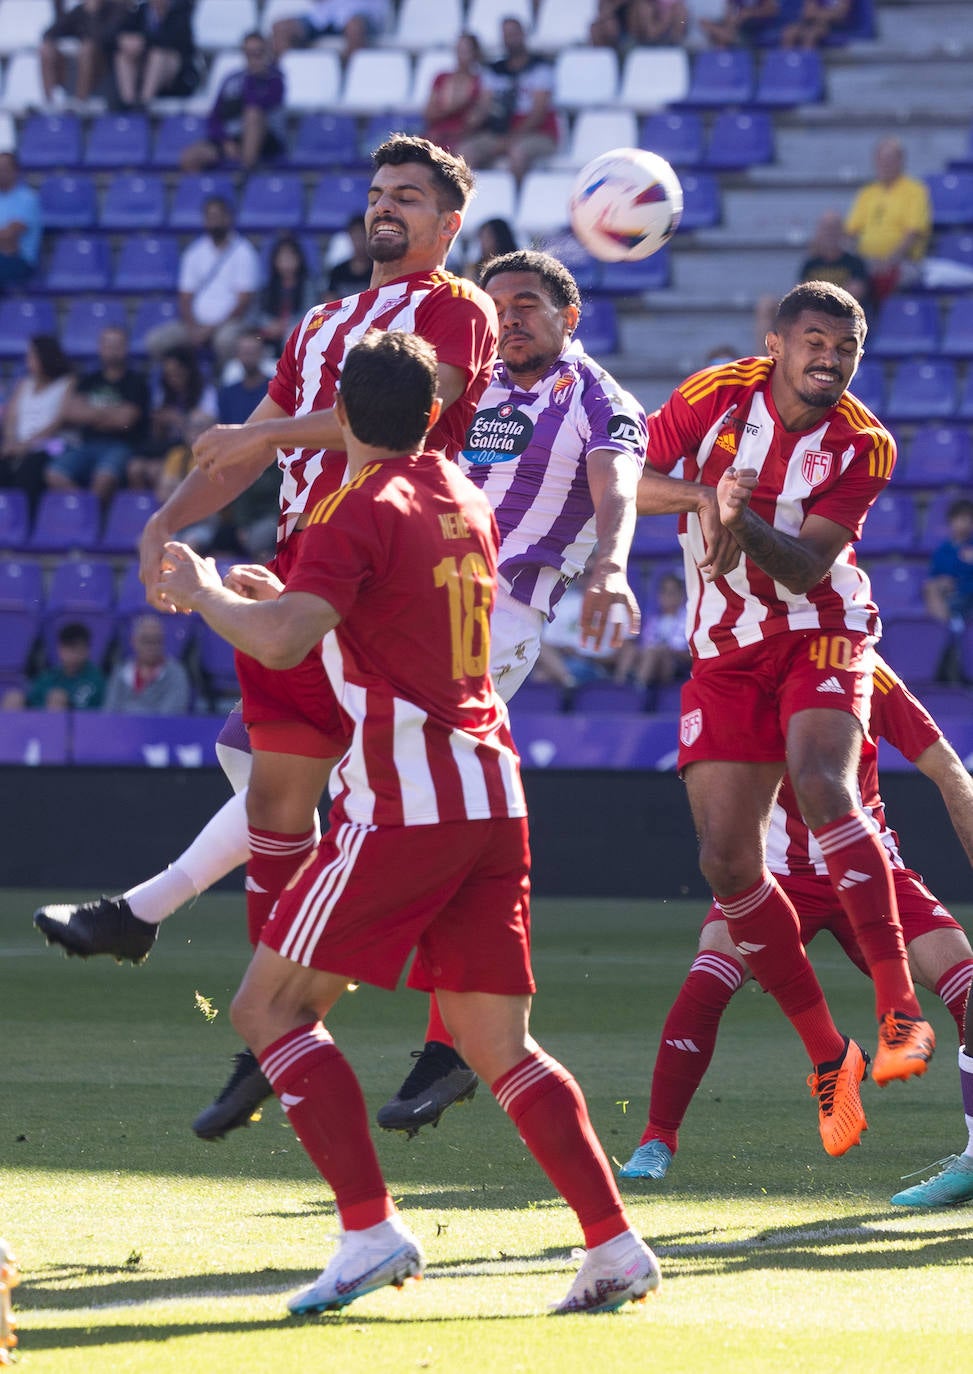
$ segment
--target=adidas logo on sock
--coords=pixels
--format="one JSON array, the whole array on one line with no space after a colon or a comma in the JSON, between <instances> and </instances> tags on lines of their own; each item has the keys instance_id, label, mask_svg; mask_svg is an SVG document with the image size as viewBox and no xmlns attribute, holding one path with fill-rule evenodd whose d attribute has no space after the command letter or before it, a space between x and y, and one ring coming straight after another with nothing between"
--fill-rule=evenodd
<instances>
[{"instance_id":1,"label":"adidas logo on sock","mask_svg":"<svg viewBox=\"0 0 973 1374\"><path fill-rule=\"evenodd\" d=\"M263 887L251 876L245 877L245 891L257 893L266 893L267 889Z\"/></svg>"},{"instance_id":2,"label":"adidas logo on sock","mask_svg":"<svg viewBox=\"0 0 973 1374\"><path fill-rule=\"evenodd\" d=\"M839 891L844 890L869 881L871 875L854 870L847 870L837 885Z\"/></svg>"},{"instance_id":3,"label":"adidas logo on sock","mask_svg":"<svg viewBox=\"0 0 973 1374\"><path fill-rule=\"evenodd\" d=\"M831 676L819 685L816 690L819 692L835 693L844 694L844 689L835 676Z\"/></svg>"},{"instance_id":4,"label":"adidas logo on sock","mask_svg":"<svg viewBox=\"0 0 973 1374\"><path fill-rule=\"evenodd\" d=\"M666 1039L665 1043L669 1046L673 1048L691 1053L701 1053L699 1048L691 1039Z\"/></svg>"}]
</instances>

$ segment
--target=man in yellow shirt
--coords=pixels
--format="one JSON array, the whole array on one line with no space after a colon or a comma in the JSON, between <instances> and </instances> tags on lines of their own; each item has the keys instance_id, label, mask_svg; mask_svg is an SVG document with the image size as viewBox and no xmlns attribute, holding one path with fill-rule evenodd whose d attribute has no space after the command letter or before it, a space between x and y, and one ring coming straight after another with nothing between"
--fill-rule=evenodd
<instances>
[{"instance_id":1,"label":"man in yellow shirt","mask_svg":"<svg viewBox=\"0 0 973 1374\"><path fill-rule=\"evenodd\" d=\"M898 286L907 286L917 282L932 228L931 204L928 189L924 182L904 174L905 156L903 145L898 139L890 137L879 141L874 152L877 178L859 190L845 221L845 230L854 240L857 251L866 260L875 301L880 301Z\"/></svg>"}]
</instances>

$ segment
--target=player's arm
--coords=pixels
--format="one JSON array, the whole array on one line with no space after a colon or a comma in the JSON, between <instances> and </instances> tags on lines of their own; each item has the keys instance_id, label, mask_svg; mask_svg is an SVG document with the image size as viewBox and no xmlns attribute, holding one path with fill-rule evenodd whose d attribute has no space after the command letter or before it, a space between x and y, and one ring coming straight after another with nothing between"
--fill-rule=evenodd
<instances>
[{"instance_id":1,"label":"player's arm","mask_svg":"<svg viewBox=\"0 0 973 1374\"><path fill-rule=\"evenodd\" d=\"M804 594L816 586L829 571L843 548L850 542L851 534L847 528L823 517L812 514L807 516L798 535L794 536L776 529L749 508L749 500L759 477L754 469L737 470L731 467L722 476L716 489L721 520L744 552L759 568L794 594Z\"/></svg>"},{"instance_id":2,"label":"player's arm","mask_svg":"<svg viewBox=\"0 0 973 1374\"><path fill-rule=\"evenodd\" d=\"M919 770L936 784L944 801L953 827L972 865L973 863L973 780L953 748L944 738L940 738L921 753L915 761Z\"/></svg>"},{"instance_id":3,"label":"player's arm","mask_svg":"<svg viewBox=\"0 0 973 1374\"><path fill-rule=\"evenodd\" d=\"M307 592L284 592L277 598L256 601L245 598L223 585L212 559L203 559L187 546L176 541L166 544L158 588L159 596L177 610L198 612L209 626L235 647L272 669L282 670L295 666L341 619L337 611L324 599Z\"/></svg>"},{"instance_id":4,"label":"player's arm","mask_svg":"<svg viewBox=\"0 0 973 1374\"><path fill-rule=\"evenodd\" d=\"M581 618L582 644L601 647L605 629L611 629L606 647L618 648L626 637L638 634L640 626L640 611L627 579L627 562L634 532L639 475L632 455L609 449L595 449L586 455L587 478L595 513L597 556L584 597Z\"/></svg>"},{"instance_id":5,"label":"player's arm","mask_svg":"<svg viewBox=\"0 0 973 1374\"><path fill-rule=\"evenodd\" d=\"M703 484L669 476L653 469L647 464L637 486L636 509L638 515L694 513L699 517L708 556L698 565L705 580L710 582L731 571L739 561L740 547L732 533L721 521L715 488Z\"/></svg>"}]
</instances>

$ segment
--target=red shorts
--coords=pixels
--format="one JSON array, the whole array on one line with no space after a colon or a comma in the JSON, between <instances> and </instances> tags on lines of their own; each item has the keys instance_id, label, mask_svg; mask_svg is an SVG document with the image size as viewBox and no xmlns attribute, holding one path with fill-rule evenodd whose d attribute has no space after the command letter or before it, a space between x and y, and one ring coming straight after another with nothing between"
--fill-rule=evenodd
<instances>
[{"instance_id":1,"label":"red shorts","mask_svg":"<svg viewBox=\"0 0 973 1374\"><path fill-rule=\"evenodd\" d=\"M848 919L827 876L813 874L778 876L778 880L799 913L802 941L806 946L824 929L829 930L852 962L868 977L868 967ZM934 930L962 928L912 870L893 867L893 877L899 914L905 944ZM710 909L704 924L725 919L715 903Z\"/></svg>"},{"instance_id":2,"label":"red shorts","mask_svg":"<svg viewBox=\"0 0 973 1374\"><path fill-rule=\"evenodd\" d=\"M242 692L242 714L247 726L264 723L292 722L310 728L323 737L316 752L319 757L332 757L344 754L348 743L348 730L340 712L334 692L323 667L319 648L315 648L294 668L283 670L270 669L237 649L235 656L235 666ZM287 578L297 559L301 531L295 531L267 566L286 584ZM292 752L307 752L303 747Z\"/></svg>"},{"instance_id":3,"label":"red shorts","mask_svg":"<svg viewBox=\"0 0 973 1374\"><path fill-rule=\"evenodd\" d=\"M453 991L521 995L535 991L529 956L529 845L526 819L460 821L408 827L368 827L335 817L314 855L280 897L262 931L261 941L296 963L388 989L395 988L411 950L417 950L409 985Z\"/></svg>"},{"instance_id":4,"label":"red shorts","mask_svg":"<svg viewBox=\"0 0 973 1374\"><path fill-rule=\"evenodd\" d=\"M792 716L804 710L826 708L852 713L867 731L872 687L872 638L863 633L844 631L796 631L775 635L759 643L711 658L695 660L691 678L682 686L678 770L699 761L776 762L785 760L787 727Z\"/></svg>"}]
</instances>

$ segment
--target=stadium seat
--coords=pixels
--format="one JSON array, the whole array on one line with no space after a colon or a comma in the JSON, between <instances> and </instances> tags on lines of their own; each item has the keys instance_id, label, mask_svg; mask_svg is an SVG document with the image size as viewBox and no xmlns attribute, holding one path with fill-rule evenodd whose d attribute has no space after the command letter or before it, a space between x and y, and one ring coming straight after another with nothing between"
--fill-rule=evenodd
<instances>
[{"instance_id":1,"label":"stadium seat","mask_svg":"<svg viewBox=\"0 0 973 1374\"><path fill-rule=\"evenodd\" d=\"M920 616L924 613L923 587L927 574L925 561L895 559L869 561L866 569L871 583L873 595L884 621L905 616Z\"/></svg>"},{"instance_id":2,"label":"stadium seat","mask_svg":"<svg viewBox=\"0 0 973 1374\"><path fill-rule=\"evenodd\" d=\"M756 105L774 108L785 108L800 104L820 102L824 96L824 70L820 54L813 50L775 48L765 52L761 60L756 89L753 99Z\"/></svg>"},{"instance_id":3,"label":"stadium seat","mask_svg":"<svg viewBox=\"0 0 973 1374\"><path fill-rule=\"evenodd\" d=\"M544 238L541 244L543 251L550 253L568 268L582 293L595 291L600 287L604 264L590 254L569 231L565 231Z\"/></svg>"},{"instance_id":4,"label":"stadium seat","mask_svg":"<svg viewBox=\"0 0 973 1374\"><path fill-rule=\"evenodd\" d=\"M343 230L352 215L364 213L371 176L366 173L346 173L321 176L316 180L307 211L306 226L309 230L332 233L338 230Z\"/></svg>"},{"instance_id":5,"label":"stadium seat","mask_svg":"<svg viewBox=\"0 0 973 1374\"><path fill-rule=\"evenodd\" d=\"M90 126L85 144L83 159L84 165L91 168L107 169L127 167L138 170L149 162L150 132L148 117L137 113L107 114L97 117Z\"/></svg>"},{"instance_id":6,"label":"stadium seat","mask_svg":"<svg viewBox=\"0 0 973 1374\"><path fill-rule=\"evenodd\" d=\"M193 14L193 34L198 47L207 51L222 49L241 45L246 34L257 30L259 18L257 0L197 0Z\"/></svg>"},{"instance_id":7,"label":"stadium seat","mask_svg":"<svg viewBox=\"0 0 973 1374\"><path fill-rule=\"evenodd\" d=\"M455 67L455 53L453 48L440 47L424 48L417 52L414 69L412 90L409 104L415 111L424 109L436 76L443 72L452 71Z\"/></svg>"},{"instance_id":8,"label":"stadium seat","mask_svg":"<svg viewBox=\"0 0 973 1374\"><path fill-rule=\"evenodd\" d=\"M886 358L912 358L938 352L939 330L939 308L932 297L894 294L882 301L873 329L869 330L867 350L874 356Z\"/></svg>"},{"instance_id":9,"label":"stadium seat","mask_svg":"<svg viewBox=\"0 0 973 1374\"><path fill-rule=\"evenodd\" d=\"M358 161L370 165L371 152L393 134L400 133L422 135L424 131L424 119L419 111L410 111L390 109L370 115L364 119L358 141Z\"/></svg>"},{"instance_id":10,"label":"stadium seat","mask_svg":"<svg viewBox=\"0 0 973 1374\"><path fill-rule=\"evenodd\" d=\"M188 99L182 102L182 112L196 113L205 116L212 108L218 93L223 83L230 74L240 70L244 64L239 47L221 49L213 53L206 71L205 79Z\"/></svg>"},{"instance_id":11,"label":"stadium seat","mask_svg":"<svg viewBox=\"0 0 973 1374\"><path fill-rule=\"evenodd\" d=\"M825 46L841 46L854 41L868 41L877 38L876 0L852 0L852 5L848 16L843 24L837 25L825 39Z\"/></svg>"},{"instance_id":12,"label":"stadium seat","mask_svg":"<svg viewBox=\"0 0 973 1374\"><path fill-rule=\"evenodd\" d=\"M229 695L239 695L239 686L234 665L234 651L232 646L203 621L197 626L196 641L199 657L199 665L211 693L216 696Z\"/></svg>"},{"instance_id":13,"label":"stadium seat","mask_svg":"<svg viewBox=\"0 0 973 1374\"><path fill-rule=\"evenodd\" d=\"M543 235L566 227L568 222L568 203L575 179L574 172L535 170L528 171L523 180L516 217L521 236Z\"/></svg>"},{"instance_id":14,"label":"stadium seat","mask_svg":"<svg viewBox=\"0 0 973 1374\"><path fill-rule=\"evenodd\" d=\"M0 299L0 358L13 358L22 359L31 336L38 334L57 334L57 319L53 301L43 298L5 298Z\"/></svg>"},{"instance_id":15,"label":"stadium seat","mask_svg":"<svg viewBox=\"0 0 973 1374\"><path fill-rule=\"evenodd\" d=\"M429 0L401 0L394 36L395 46L421 53L430 43L430 21ZM435 17L435 35L437 42L453 45L463 27L463 9L462 0L436 0Z\"/></svg>"},{"instance_id":16,"label":"stadium seat","mask_svg":"<svg viewBox=\"0 0 973 1374\"><path fill-rule=\"evenodd\" d=\"M207 131L207 119L203 114L182 112L168 114L160 119L155 130L150 160L150 165L160 169L173 169L179 167L181 154L186 147L205 138Z\"/></svg>"},{"instance_id":17,"label":"stadium seat","mask_svg":"<svg viewBox=\"0 0 973 1374\"><path fill-rule=\"evenodd\" d=\"M119 615L130 616L146 609L146 590L139 577L139 564L136 558L125 565L117 589L116 611ZM115 501L125 493L120 492L115 495ZM170 617L189 620L193 617Z\"/></svg>"},{"instance_id":18,"label":"stadium seat","mask_svg":"<svg viewBox=\"0 0 973 1374\"><path fill-rule=\"evenodd\" d=\"M252 173L245 184L236 218L237 226L241 232L272 230L280 232L299 228L303 222L304 188L300 177L297 173L278 172L274 173Z\"/></svg>"},{"instance_id":19,"label":"stadium seat","mask_svg":"<svg viewBox=\"0 0 973 1374\"><path fill-rule=\"evenodd\" d=\"M174 299L163 297L149 297L140 301L136 308L130 331L130 350L136 357L145 357L147 353L146 339L148 334L160 325L170 322L179 318L178 305Z\"/></svg>"},{"instance_id":20,"label":"stadium seat","mask_svg":"<svg viewBox=\"0 0 973 1374\"><path fill-rule=\"evenodd\" d=\"M43 108L46 102L40 75L38 55L34 48L14 51L7 62L0 99L0 108L15 114L23 114ZM1 27L0 32L14 38L19 30L19 25L13 24ZM18 0L7 0L15 5Z\"/></svg>"},{"instance_id":21,"label":"stadium seat","mask_svg":"<svg viewBox=\"0 0 973 1374\"><path fill-rule=\"evenodd\" d=\"M686 98L690 87L690 68L689 59L684 49L672 47L649 48L637 47L630 51L624 61L618 99L620 106L642 113L661 110Z\"/></svg>"},{"instance_id":22,"label":"stadium seat","mask_svg":"<svg viewBox=\"0 0 973 1374\"><path fill-rule=\"evenodd\" d=\"M588 43L590 25L597 11L597 0L576 0L570 4L565 4L563 0L539 0L535 24L530 43L531 49L544 53L554 53L569 45L584 45Z\"/></svg>"},{"instance_id":23,"label":"stadium seat","mask_svg":"<svg viewBox=\"0 0 973 1374\"><path fill-rule=\"evenodd\" d=\"M464 27L466 31L473 32L490 53L499 48L502 19L510 17L519 19L529 38L533 24L533 16L531 0L471 0Z\"/></svg>"},{"instance_id":24,"label":"stadium seat","mask_svg":"<svg viewBox=\"0 0 973 1374\"><path fill-rule=\"evenodd\" d=\"M96 546L100 523L100 511L98 499L91 491L47 491L41 497L29 543L31 550L39 552L56 552L74 550L88 550Z\"/></svg>"},{"instance_id":25,"label":"stadium seat","mask_svg":"<svg viewBox=\"0 0 973 1374\"><path fill-rule=\"evenodd\" d=\"M348 113L361 115L388 109L405 109L409 107L413 89L411 60L407 52L391 49L364 48L356 51L348 58L340 101L340 108Z\"/></svg>"},{"instance_id":26,"label":"stadium seat","mask_svg":"<svg viewBox=\"0 0 973 1374\"><path fill-rule=\"evenodd\" d=\"M948 309L942 338L938 350L941 355L948 357L973 358L973 297L968 295L956 297Z\"/></svg>"},{"instance_id":27,"label":"stadium seat","mask_svg":"<svg viewBox=\"0 0 973 1374\"><path fill-rule=\"evenodd\" d=\"M179 254L178 241L171 235L154 236L138 234L125 237L120 248L112 284L114 290L135 294L155 291L176 292L178 282Z\"/></svg>"},{"instance_id":28,"label":"stadium seat","mask_svg":"<svg viewBox=\"0 0 973 1374\"><path fill-rule=\"evenodd\" d=\"M688 105L711 108L729 105L747 105L751 100L755 90L754 71L754 58L748 48L705 50L698 52L693 59L691 80L683 101Z\"/></svg>"},{"instance_id":29,"label":"stadium seat","mask_svg":"<svg viewBox=\"0 0 973 1374\"><path fill-rule=\"evenodd\" d=\"M308 112L301 117L288 157L289 165L300 168L344 167L354 165L358 158L356 121L351 115L332 113Z\"/></svg>"},{"instance_id":30,"label":"stadium seat","mask_svg":"<svg viewBox=\"0 0 973 1374\"><path fill-rule=\"evenodd\" d=\"M886 489L877 499L868 513L859 547L862 558L873 557L884 554L903 553L914 550L917 542L917 528L916 507L911 493Z\"/></svg>"},{"instance_id":31,"label":"stadium seat","mask_svg":"<svg viewBox=\"0 0 973 1374\"><path fill-rule=\"evenodd\" d=\"M968 227L973 226L973 172L947 172L926 175L925 180L929 189L934 226L955 226Z\"/></svg>"},{"instance_id":32,"label":"stadium seat","mask_svg":"<svg viewBox=\"0 0 973 1374\"><path fill-rule=\"evenodd\" d=\"M619 345L619 333L616 309L611 297L596 297L586 302L576 333L585 351L600 360L602 355L617 352Z\"/></svg>"},{"instance_id":33,"label":"stadium seat","mask_svg":"<svg viewBox=\"0 0 973 1374\"><path fill-rule=\"evenodd\" d=\"M561 50L555 58L553 104L559 110L571 111L593 107L616 108L619 78L618 58L613 50L607 48L573 47ZM632 145L630 141L623 143L607 142L598 151L603 152L615 147Z\"/></svg>"},{"instance_id":34,"label":"stadium seat","mask_svg":"<svg viewBox=\"0 0 973 1374\"><path fill-rule=\"evenodd\" d=\"M21 49L37 48L44 32L54 21L55 11L53 0L0 0L0 55L7 55Z\"/></svg>"},{"instance_id":35,"label":"stadium seat","mask_svg":"<svg viewBox=\"0 0 973 1374\"><path fill-rule=\"evenodd\" d=\"M476 172L476 188L474 196L467 211L464 230L475 231L479 225L492 218L502 218L512 225L516 217L517 187L511 172L501 169L489 169Z\"/></svg>"},{"instance_id":36,"label":"stadium seat","mask_svg":"<svg viewBox=\"0 0 973 1374\"><path fill-rule=\"evenodd\" d=\"M774 158L774 141L773 128L769 115L759 110L724 111L717 113L710 130L704 160L706 167L721 170L739 168L772 162Z\"/></svg>"},{"instance_id":37,"label":"stadium seat","mask_svg":"<svg viewBox=\"0 0 973 1374\"><path fill-rule=\"evenodd\" d=\"M18 610L41 611L44 601L43 575L40 563L32 560L6 559L0 561L0 610ZM0 535L0 542L5 542Z\"/></svg>"},{"instance_id":38,"label":"stadium seat","mask_svg":"<svg viewBox=\"0 0 973 1374\"><path fill-rule=\"evenodd\" d=\"M327 49L315 48L308 50L291 50L284 53L279 62L285 80L287 108L292 111L318 110L328 112L341 108L341 63L337 53Z\"/></svg>"},{"instance_id":39,"label":"stadium seat","mask_svg":"<svg viewBox=\"0 0 973 1374\"><path fill-rule=\"evenodd\" d=\"M0 548L7 550L18 550L26 546L28 540L30 525L29 505L26 493L18 488L0 489Z\"/></svg>"},{"instance_id":40,"label":"stadium seat","mask_svg":"<svg viewBox=\"0 0 973 1374\"><path fill-rule=\"evenodd\" d=\"M44 275L45 289L55 292L67 294L79 291L105 291L108 287L111 274L111 253L107 239L96 235L64 233L56 238L51 256Z\"/></svg>"},{"instance_id":41,"label":"stadium seat","mask_svg":"<svg viewBox=\"0 0 973 1374\"><path fill-rule=\"evenodd\" d=\"M957 397L957 375L955 363L947 358L922 362L904 361L898 365L886 399L884 419L892 423L919 422L925 420L952 418L956 411Z\"/></svg>"},{"instance_id":42,"label":"stadium seat","mask_svg":"<svg viewBox=\"0 0 973 1374\"><path fill-rule=\"evenodd\" d=\"M668 248L664 247L646 258L631 262L603 263L600 276L599 289L612 294L634 294L645 291L665 289L670 283L670 261Z\"/></svg>"},{"instance_id":43,"label":"stadium seat","mask_svg":"<svg viewBox=\"0 0 973 1374\"><path fill-rule=\"evenodd\" d=\"M31 114L22 125L17 149L20 165L26 172L61 167L72 170L81 162L82 130L78 116L72 113L40 113Z\"/></svg>"},{"instance_id":44,"label":"stadium seat","mask_svg":"<svg viewBox=\"0 0 973 1374\"><path fill-rule=\"evenodd\" d=\"M584 109L579 111L575 117L571 132L566 162L573 167L580 168L608 149L638 147L638 132L635 113L627 110Z\"/></svg>"},{"instance_id":45,"label":"stadium seat","mask_svg":"<svg viewBox=\"0 0 973 1374\"><path fill-rule=\"evenodd\" d=\"M236 214L237 197L232 180L226 174L184 174L178 179L170 207L167 225L168 229L200 233L203 227L203 204L210 196L219 196L227 201Z\"/></svg>"},{"instance_id":46,"label":"stadium seat","mask_svg":"<svg viewBox=\"0 0 973 1374\"><path fill-rule=\"evenodd\" d=\"M165 191L163 182L159 174L118 174L111 179L104 196L99 217L99 224L102 229L120 231L161 229L165 221Z\"/></svg>"},{"instance_id":47,"label":"stadium seat","mask_svg":"<svg viewBox=\"0 0 973 1374\"><path fill-rule=\"evenodd\" d=\"M936 236L933 252L934 256L965 265L973 268L973 230L960 228L947 230Z\"/></svg>"},{"instance_id":48,"label":"stadium seat","mask_svg":"<svg viewBox=\"0 0 973 1374\"><path fill-rule=\"evenodd\" d=\"M97 215L97 199L94 181L86 174L65 173L49 175L37 186L45 230L76 229L87 229L95 226Z\"/></svg>"},{"instance_id":49,"label":"stadium seat","mask_svg":"<svg viewBox=\"0 0 973 1374\"><path fill-rule=\"evenodd\" d=\"M147 521L158 507L158 502L150 492L125 489L115 494L108 510L103 531L97 547L99 553L120 554L131 554L136 550L139 539Z\"/></svg>"},{"instance_id":50,"label":"stadium seat","mask_svg":"<svg viewBox=\"0 0 973 1374\"><path fill-rule=\"evenodd\" d=\"M671 558L677 557L679 552L678 529L678 516L674 515L640 516L636 522L632 545L632 555L637 558L649 558L660 556Z\"/></svg>"},{"instance_id":51,"label":"stadium seat","mask_svg":"<svg viewBox=\"0 0 973 1374\"><path fill-rule=\"evenodd\" d=\"M934 494L928 503L923 514L918 543L919 551L928 554L949 537L948 520L948 508L957 497L958 493L954 490L941 491Z\"/></svg>"},{"instance_id":52,"label":"stadium seat","mask_svg":"<svg viewBox=\"0 0 973 1374\"><path fill-rule=\"evenodd\" d=\"M927 424L918 427L908 445L903 474L896 470L894 481L914 487L927 487L940 488L950 485L968 485L973 483L973 443L968 426L959 425Z\"/></svg>"},{"instance_id":53,"label":"stadium seat","mask_svg":"<svg viewBox=\"0 0 973 1374\"><path fill-rule=\"evenodd\" d=\"M536 681L528 678L509 703L509 710L513 720L524 713L560 713L564 708L564 690L557 683Z\"/></svg>"},{"instance_id":54,"label":"stadium seat","mask_svg":"<svg viewBox=\"0 0 973 1374\"><path fill-rule=\"evenodd\" d=\"M680 178L682 184L684 200L683 214L677 232L684 232L695 229L712 227L720 223L721 215L720 194L718 184L713 174L706 172L698 172L689 174L681 173Z\"/></svg>"},{"instance_id":55,"label":"stadium seat","mask_svg":"<svg viewBox=\"0 0 973 1374\"><path fill-rule=\"evenodd\" d=\"M880 653L890 666L913 686L929 682L934 679L946 645L946 626L926 616L900 617L885 625L879 647Z\"/></svg>"},{"instance_id":56,"label":"stadium seat","mask_svg":"<svg viewBox=\"0 0 973 1374\"><path fill-rule=\"evenodd\" d=\"M114 573L109 563L86 560L65 559L58 563L53 570L46 600L47 612L79 610L92 611L105 611L113 609L115 600Z\"/></svg>"},{"instance_id":57,"label":"stadium seat","mask_svg":"<svg viewBox=\"0 0 973 1374\"><path fill-rule=\"evenodd\" d=\"M41 616L39 611L27 609L0 609L0 670L7 672L24 672L27 668L40 630Z\"/></svg>"},{"instance_id":58,"label":"stadium seat","mask_svg":"<svg viewBox=\"0 0 973 1374\"><path fill-rule=\"evenodd\" d=\"M82 297L70 300L61 327L61 336L66 350L71 357L90 360L97 356L101 331L108 326L116 326L128 330L128 318L124 303L118 300L96 298L90 299Z\"/></svg>"},{"instance_id":59,"label":"stadium seat","mask_svg":"<svg viewBox=\"0 0 973 1374\"><path fill-rule=\"evenodd\" d=\"M886 385L884 367L876 360L865 358L860 364L849 389L852 395L878 416L883 416L886 394Z\"/></svg>"},{"instance_id":60,"label":"stadium seat","mask_svg":"<svg viewBox=\"0 0 973 1374\"><path fill-rule=\"evenodd\" d=\"M645 690L630 683L617 683L607 680L579 684L573 695L573 711L578 714L630 714L641 711L644 706Z\"/></svg>"},{"instance_id":61,"label":"stadium seat","mask_svg":"<svg viewBox=\"0 0 973 1374\"><path fill-rule=\"evenodd\" d=\"M641 122L638 146L659 154L676 167L690 167L699 165L703 159L704 140L702 118L696 111L663 111L648 115Z\"/></svg>"}]
</instances>

